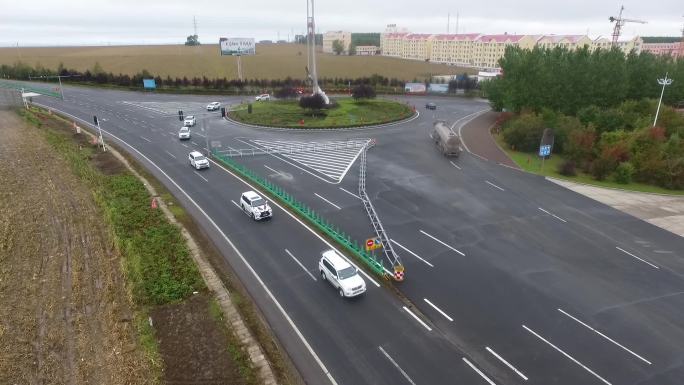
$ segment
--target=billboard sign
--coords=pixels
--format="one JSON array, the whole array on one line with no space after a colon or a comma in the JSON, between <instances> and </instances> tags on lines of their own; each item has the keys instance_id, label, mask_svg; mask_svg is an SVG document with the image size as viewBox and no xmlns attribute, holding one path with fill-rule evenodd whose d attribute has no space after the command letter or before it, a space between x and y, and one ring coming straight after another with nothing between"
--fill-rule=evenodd
<instances>
[{"instance_id":1,"label":"billboard sign","mask_svg":"<svg viewBox=\"0 0 684 385\"><path fill-rule=\"evenodd\" d=\"M441 93L445 94L448 93L449 86L448 84L444 84L430 83L428 89L429 92L434 93Z\"/></svg>"},{"instance_id":2,"label":"billboard sign","mask_svg":"<svg viewBox=\"0 0 684 385\"><path fill-rule=\"evenodd\" d=\"M405 92L407 93L418 94L422 94L426 93L426 87L424 83L406 83L405 86Z\"/></svg>"},{"instance_id":3,"label":"billboard sign","mask_svg":"<svg viewBox=\"0 0 684 385\"><path fill-rule=\"evenodd\" d=\"M143 85L145 89L156 89L156 83L155 79L143 79Z\"/></svg>"},{"instance_id":4,"label":"billboard sign","mask_svg":"<svg viewBox=\"0 0 684 385\"><path fill-rule=\"evenodd\" d=\"M219 42L221 55L253 55L256 53L255 46L255 38L220 38Z\"/></svg>"}]
</instances>

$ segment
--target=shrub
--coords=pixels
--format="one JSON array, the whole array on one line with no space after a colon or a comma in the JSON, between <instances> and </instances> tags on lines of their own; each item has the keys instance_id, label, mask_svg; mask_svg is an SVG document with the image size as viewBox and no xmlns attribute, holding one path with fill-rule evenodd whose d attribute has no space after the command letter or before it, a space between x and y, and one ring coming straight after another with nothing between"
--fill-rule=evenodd
<instances>
[{"instance_id":1,"label":"shrub","mask_svg":"<svg viewBox=\"0 0 684 385\"><path fill-rule=\"evenodd\" d=\"M570 176L576 176L576 165L575 161L571 160L566 160L560 164L558 170L558 171L561 175Z\"/></svg>"},{"instance_id":2,"label":"shrub","mask_svg":"<svg viewBox=\"0 0 684 385\"><path fill-rule=\"evenodd\" d=\"M299 106L304 109L310 109L314 115L318 111L326 106L325 100L324 100L323 96L317 93L309 96L302 96L299 100Z\"/></svg>"},{"instance_id":3,"label":"shrub","mask_svg":"<svg viewBox=\"0 0 684 385\"><path fill-rule=\"evenodd\" d=\"M539 116L532 114L525 114L516 119L509 122L504 129L503 136L507 144L519 151L534 151L538 148L544 128L543 120Z\"/></svg>"},{"instance_id":4,"label":"shrub","mask_svg":"<svg viewBox=\"0 0 684 385\"><path fill-rule=\"evenodd\" d=\"M355 100L366 99L371 99L376 97L376 94L374 89L370 85L362 84L358 86L353 88L352 92L352 96Z\"/></svg>"},{"instance_id":5,"label":"shrub","mask_svg":"<svg viewBox=\"0 0 684 385\"><path fill-rule=\"evenodd\" d=\"M276 98L281 99L290 99L296 97L297 95L296 89L290 86L285 86L275 91L275 94L274 94Z\"/></svg>"},{"instance_id":6,"label":"shrub","mask_svg":"<svg viewBox=\"0 0 684 385\"><path fill-rule=\"evenodd\" d=\"M623 184L627 184L631 183L634 172L634 168L631 163L627 162L623 162L618 165L615 171L614 179L618 183Z\"/></svg>"},{"instance_id":7,"label":"shrub","mask_svg":"<svg viewBox=\"0 0 684 385\"><path fill-rule=\"evenodd\" d=\"M605 180L606 177L614 170L614 166L613 162L609 159L603 157L599 157L594 160L591 164L590 169L591 174L595 179L600 181Z\"/></svg>"}]
</instances>

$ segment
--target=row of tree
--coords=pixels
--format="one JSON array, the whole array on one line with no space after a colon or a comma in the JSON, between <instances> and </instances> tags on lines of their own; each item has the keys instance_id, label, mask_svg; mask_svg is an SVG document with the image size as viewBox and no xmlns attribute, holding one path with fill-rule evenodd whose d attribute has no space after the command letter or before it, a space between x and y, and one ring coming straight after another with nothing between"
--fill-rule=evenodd
<instances>
[{"instance_id":1,"label":"row of tree","mask_svg":"<svg viewBox=\"0 0 684 385\"><path fill-rule=\"evenodd\" d=\"M660 97L661 87L656 80L667 75L675 80L665 91L663 101L668 104L674 104L684 100L684 60L676 60L668 56L656 56L646 52L639 54L631 53L626 55L619 49L604 50L600 49L592 51L587 48L569 50L561 48L549 49L535 48L531 50L525 50L509 46L499 63L504 75L487 83L483 88L494 108L500 110L504 108L516 112L527 110L538 112L545 108L573 115L582 108L593 105L603 109L617 106L625 100L640 100L644 98L656 98Z\"/></svg>"}]
</instances>

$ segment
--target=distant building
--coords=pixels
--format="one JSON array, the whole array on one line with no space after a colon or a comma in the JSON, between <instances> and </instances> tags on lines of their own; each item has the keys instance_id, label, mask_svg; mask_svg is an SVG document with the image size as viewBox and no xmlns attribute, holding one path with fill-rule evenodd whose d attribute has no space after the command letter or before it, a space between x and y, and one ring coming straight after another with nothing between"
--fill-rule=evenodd
<instances>
[{"instance_id":1,"label":"distant building","mask_svg":"<svg viewBox=\"0 0 684 385\"><path fill-rule=\"evenodd\" d=\"M270 40L260 40L259 43L262 44L271 44L274 43Z\"/></svg>"},{"instance_id":2,"label":"distant building","mask_svg":"<svg viewBox=\"0 0 684 385\"><path fill-rule=\"evenodd\" d=\"M682 43L680 42L674 42L670 43L644 43L642 46L642 51L649 52L655 55L668 55L674 57L679 57L680 52Z\"/></svg>"},{"instance_id":3,"label":"distant building","mask_svg":"<svg viewBox=\"0 0 684 385\"><path fill-rule=\"evenodd\" d=\"M333 42L337 40L341 41L343 45L344 49L342 54L348 54L351 43L351 32L341 31L329 31L323 34L323 53L334 53L333 46Z\"/></svg>"},{"instance_id":4,"label":"distant building","mask_svg":"<svg viewBox=\"0 0 684 385\"><path fill-rule=\"evenodd\" d=\"M379 48L378 46L356 46L355 49L355 54L361 56L370 56L374 55L378 52Z\"/></svg>"}]
</instances>

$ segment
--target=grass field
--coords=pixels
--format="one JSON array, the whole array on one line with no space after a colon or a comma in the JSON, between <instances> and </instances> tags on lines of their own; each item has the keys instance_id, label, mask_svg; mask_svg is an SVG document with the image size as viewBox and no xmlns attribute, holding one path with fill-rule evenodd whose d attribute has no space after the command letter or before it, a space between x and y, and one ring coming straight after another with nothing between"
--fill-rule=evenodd
<instances>
[{"instance_id":1,"label":"grass field","mask_svg":"<svg viewBox=\"0 0 684 385\"><path fill-rule=\"evenodd\" d=\"M67 68L82 71L92 69L97 61L105 72L120 73L132 75L145 69L155 75L177 77L237 78L237 57L220 56L217 43L195 47L180 45L141 46L69 47L54 47L0 48L0 64L12 64L20 60L33 66L39 64L47 68L56 69L61 61ZM379 56L338 56L320 53L317 57L319 77L345 77L354 78L378 74L386 77L409 81L415 78L422 80L432 75L474 73L472 69L467 70L459 67ZM288 77L305 79L306 46L295 44L257 44L256 55L242 57L243 77L249 79L282 79Z\"/></svg>"},{"instance_id":2,"label":"grass field","mask_svg":"<svg viewBox=\"0 0 684 385\"><path fill-rule=\"evenodd\" d=\"M503 140L502 135L494 135L495 139L500 146L517 165L524 170L533 173L559 179L567 180L573 182L603 187L642 192L676 195L684 195L684 191L680 190L671 190L647 184L634 182L627 184L621 184L614 181L609 177L605 180L601 181L594 179L591 175L584 173L578 169L576 176L572 177L563 175L558 172L559 166L563 163L564 159L560 154L553 154L549 159L545 160L542 169L542 159L535 153L528 153L511 150Z\"/></svg>"},{"instance_id":3,"label":"grass field","mask_svg":"<svg viewBox=\"0 0 684 385\"><path fill-rule=\"evenodd\" d=\"M346 127L379 124L408 118L413 114L413 110L407 105L389 100L378 99L356 102L350 98L337 99L339 106L329 110L322 110L320 116L311 116L310 112L303 109L294 101L277 101L253 103L253 112L249 114L245 105L241 106L239 110L231 112L230 116L234 119L247 123L261 125L285 127Z\"/></svg>"}]
</instances>

